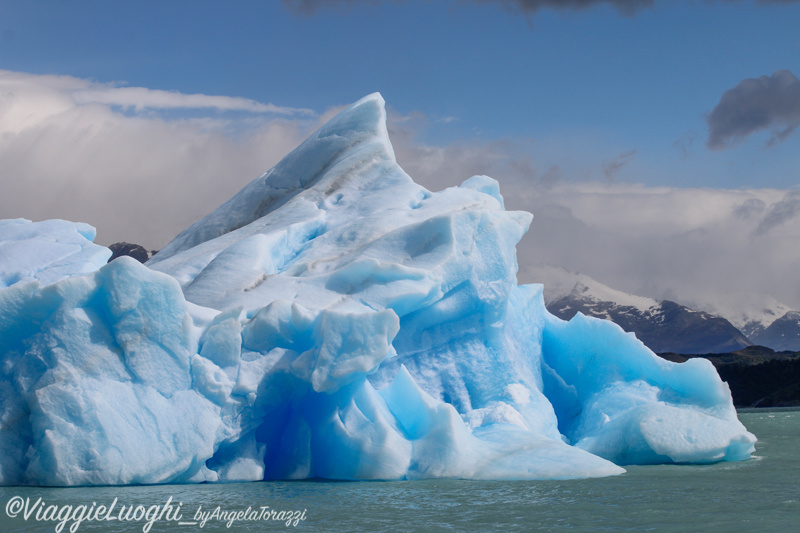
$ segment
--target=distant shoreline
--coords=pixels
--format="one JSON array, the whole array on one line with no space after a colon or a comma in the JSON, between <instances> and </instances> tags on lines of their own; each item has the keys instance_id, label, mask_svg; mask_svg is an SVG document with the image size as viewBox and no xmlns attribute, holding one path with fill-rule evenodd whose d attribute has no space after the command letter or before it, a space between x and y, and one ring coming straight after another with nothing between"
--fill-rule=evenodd
<instances>
[{"instance_id":1,"label":"distant shoreline","mask_svg":"<svg viewBox=\"0 0 800 533\"><path fill-rule=\"evenodd\" d=\"M783 407L746 407L736 408L737 413L760 412L769 412L773 411L777 412L800 411L800 406L787 406Z\"/></svg>"}]
</instances>

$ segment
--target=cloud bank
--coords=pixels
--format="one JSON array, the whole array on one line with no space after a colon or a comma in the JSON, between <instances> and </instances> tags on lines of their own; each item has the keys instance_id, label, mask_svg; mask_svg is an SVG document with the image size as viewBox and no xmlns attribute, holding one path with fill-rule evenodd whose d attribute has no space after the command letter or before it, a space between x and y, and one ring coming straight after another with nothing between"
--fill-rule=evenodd
<instances>
[{"instance_id":1,"label":"cloud bank","mask_svg":"<svg viewBox=\"0 0 800 533\"><path fill-rule=\"evenodd\" d=\"M0 202L0 218L63 219L87 222L98 228L98 241L103 244L124 240L158 249L191 223L208 213L284 156L339 108L313 113L239 99L198 95L190 99L176 93L143 89L128 91L72 77L0 72L0 181L4 184ZM582 272L613 287L648 296L698 302L733 292L768 294L795 308L800 308L800 287L795 283L800 266L800 191L768 189L730 190L659 187L627 184L611 179L634 158L634 152L612 153L597 162L596 180L586 182L569 167L534 156L535 140L509 139L486 142L457 142L441 146L419 141L429 121L422 113L403 115L390 111L389 129L399 164L418 182L433 190L455 185L478 173L498 178L508 208L531 211L535 216L530 232L519 245L520 280L536 282L535 264L547 263ZM174 114L188 106L201 109L189 118ZM229 117L224 110L237 110Z\"/></svg>"},{"instance_id":2,"label":"cloud bank","mask_svg":"<svg viewBox=\"0 0 800 533\"><path fill-rule=\"evenodd\" d=\"M741 141L755 132L770 129L772 134L767 145L779 143L795 132L800 123L800 80L788 70L778 70L773 75L746 79L724 93L716 106L707 117L709 132L707 144L710 149L721 149Z\"/></svg>"},{"instance_id":3,"label":"cloud bank","mask_svg":"<svg viewBox=\"0 0 800 533\"><path fill-rule=\"evenodd\" d=\"M99 228L98 240L105 244L121 240L141 243L153 249L164 245L171 237L221 203L291 150L318 121L309 110L281 107L240 98L185 94L131 87L117 87L66 76L41 76L0 70L0 180L4 184L0 202L0 218L60 218L85 221ZM189 117L180 114L190 109L196 111Z\"/></svg>"},{"instance_id":4,"label":"cloud bank","mask_svg":"<svg viewBox=\"0 0 800 533\"><path fill-rule=\"evenodd\" d=\"M587 274L604 283L627 292L701 306L731 294L766 294L794 308L800 307L800 289L796 282L800 256L800 191L765 189L740 190L688 189L621 184L562 183L546 192L506 191L516 207L523 206L535 214L534 222L520 249L523 279L534 281L536 263L554 264Z\"/></svg>"}]
</instances>

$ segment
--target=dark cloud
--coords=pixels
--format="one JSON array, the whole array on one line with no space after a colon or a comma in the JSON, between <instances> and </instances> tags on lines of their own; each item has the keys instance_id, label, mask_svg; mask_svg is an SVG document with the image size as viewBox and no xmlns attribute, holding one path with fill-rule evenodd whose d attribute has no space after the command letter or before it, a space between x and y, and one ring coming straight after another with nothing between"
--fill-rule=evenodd
<instances>
[{"instance_id":1,"label":"dark cloud","mask_svg":"<svg viewBox=\"0 0 800 533\"><path fill-rule=\"evenodd\" d=\"M609 182L613 182L619 172L626 164L630 162L637 152L635 149L628 152L621 154L611 161L605 161L603 164L603 172L606 178Z\"/></svg>"},{"instance_id":2,"label":"dark cloud","mask_svg":"<svg viewBox=\"0 0 800 533\"><path fill-rule=\"evenodd\" d=\"M641 8L650 7L654 4L654 0L472 0L481 3L497 3L511 9L518 10L528 13L532 13L544 8L559 9L570 9L577 10L586 8L601 4L606 4L611 5L625 14L633 14Z\"/></svg>"},{"instance_id":3,"label":"dark cloud","mask_svg":"<svg viewBox=\"0 0 800 533\"><path fill-rule=\"evenodd\" d=\"M760 199L754 198L750 198L745 201L739 206L735 208L733 212L735 217L742 219L748 219L753 216L764 212L766 208L766 203Z\"/></svg>"},{"instance_id":4,"label":"dark cloud","mask_svg":"<svg viewBox=\"0 0 800 533\"><path fill-rule=\"evenodd\" d=\"M677 140L672 145L681 152L683 158L685 159L689 157L693 154L693 150L695 145L695 142L699 136L697 132L693 131L688 131Z\"/></svg>"},{"instance_id":5,"label":"dark cloud","mask_svg":"<svg viewBox=\"0 0 800 533\"><path fill-rule=\"evenodd\" d=\"M650 7L654 4L654 0L461 0L483 4L494 3L511 10L526 13L533 13L545 8L556 9L567 9L578 10L601 4L611 5L627 15L633 14L641 8ZM282 0L285 6L295 12L308 15L313 13L322 8L351 6L358 4L372 4L379 3L379 0ZM393 0L397 2L402 0Z\"/></svg>"},{"instance_id":6,"label":"dark cloud","mask_svg":"<svg viewBox=\"0 0 800 533\"><path fill-rule=\"evenodd\" d=\"M543 188L547 189L553 186L561 180L563 176L563 173L559 167L555 165L552 165L542 174L539 180Z\"/></svg>"},{"instance_id":7,"label":"dark cloud","mask_svg":"<svg viewBox=\"0 0 800 533\"><path fill-rule=\"evenodd\" d=\"M757 234L762 235L800 215L800 191L789 191L783 199L770 206L769 210L756 229Z\"/></svg>"},{"instance_id":8,"label":"dark cloud","mask_svg":"<svg viewBox=\"0 0 800 533\"><path fill-rule=\"evenodd\" d=\"M510 10L530 14L534 13L542 9L560 9L579 10L603 4L613 6L625 15L632 15L642 9L651 7L655 4L655 0L459 0L463 3L497 4ZM382 0L282 0L283 4L293 11L300 14L309 15L323 8L352 6L360 4L379 4ZM800 0L757 0L756 4L785 4L796 3ZM405 0L392 0L397 3ZM725 0L732 3L738 0Z\"/></svg>"},{"instance_id":9,"label":"dark cloud","mask_svg":"<svg viewBox=\"0 0 800 533\"><path fill-rule=\"evenodd\" d=\"M778 70L771 77L765 76L743 80L735 87L726 91L707 118L709 128L708 147L714 149L724 148L733 142L740 141L751 134L766 129L772 129L772 136L768 143L770 145L783 141L800 126L800 81L788 70Z\"/></svg>"},{"instance_id":10,"label":"dark cloud","mask_svg":"<svg viewBox=\"0 0 800 533\"><path fill-rule=\"evenodd\" d=\"M292 11L299 14L310 15L324 8L341 7L346 7L361 4L374 4L381 3L377 0L281 0L284 5Z\"/></svg>"}]
</instances>

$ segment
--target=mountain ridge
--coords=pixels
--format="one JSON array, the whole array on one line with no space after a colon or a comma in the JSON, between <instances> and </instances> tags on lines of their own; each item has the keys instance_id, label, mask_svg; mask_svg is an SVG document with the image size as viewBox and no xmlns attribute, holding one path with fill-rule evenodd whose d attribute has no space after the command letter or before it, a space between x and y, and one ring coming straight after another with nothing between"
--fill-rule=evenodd
<instances>
[{"instance_id":1,"label":"mountain ridge","mask_svg":"<svg viewBox=\"0 0 800 533\"><path fill-rule=\"evenodd\" d=\"M609 287L587 275L548 265L538 265L522 270L523 277L544 283L545 304L549 312L567 321L580 312L588 316L612 320L627 331L635 333L637 337L656 353L669 352L688 354L733 352L751 345L764 345L776 350L800 350L800 314L772 299L764 302L757 299L751 300L745 310L738 313L727 304L735 303L740 296L735 295L713 305L693 306L667 299L660 300L628 293ZM747 323L749 335L743 332L741 324L749 318L754 318ZM711 311L720 308L732 309L724 315ZM776 311L785 313L778 316Z\"/></svg>"}]
</instances>

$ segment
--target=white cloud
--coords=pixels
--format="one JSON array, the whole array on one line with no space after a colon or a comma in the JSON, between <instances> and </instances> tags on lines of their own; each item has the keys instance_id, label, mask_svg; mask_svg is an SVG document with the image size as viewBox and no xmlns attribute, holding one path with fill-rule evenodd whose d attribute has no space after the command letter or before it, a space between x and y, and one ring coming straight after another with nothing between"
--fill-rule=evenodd
<instances>
[{"instance_id":1,"label":"white cloud","mask_svg":"<svg viewBox=\"0 0 800 533\"><path fill-rule=\"evenodd\" d=\"M197 94L185 94L174 91L154 90L141 87L129 87L116 84L99 83L69 76L49 75L38 75L0 70L0 94L4 99L11 98L37 97L48 96L52 107L45 111L54 111L75 105L99 104L142 111L146 109L213 109L219 111L242 111L251 113L266 114L311 116L315 113L309 109L292 108L266 104L245 98Z\"/></svg>"},{"instance_id":2,"label":"white cloud","mask_svg":"<svg viewBox=\"0 0 800 533\"><path fill-rule=\"evenodd\" d=\"M742 292L767 294L795 308L800 307L800 289L795 281L800 266L800 225L787 222L797 192L771 189L736 190L660 188L621 184L560 184L547 191L529 194L520 202L537 216L520 249L520 263L528 267L537 263L550 263L585 273L612 287L647 296L672 299L689 304L700 304L717 299L717 295ZM777 217L783 222L762 230ZM534 270L529 268L526 281L531 281ZM506 190L512 197L525 193Z\"/></svg>"},{"instance_id":3,"label":"white cloud","mask_svg":"<svg viewBox=\"0 0 800 533\"><path fill-rule=\"evenodd\" d=\"M107 244L119 240L141 243L150 248L160 248L178 232L210 211L290 151L319 123L310 111L279 107L237 98L181 94L137 88L120 88L67 76L46 76L0 71L0 182L4 183L0 203L0 218L62 218L87 222L99 228L98 241ZM155 110L191 108L212 108L212 116L190 119L165 119ZM248 111L235 118L220 117L219 111ZM120 107L147 111L143 113L120 113ZM245 131L240 135L226 135L229 130Z\"/></svg>"},{"instance_id":4,"label":"white cloud","mask_svg":"<svg viewBox=\"0 0 800 533\"><path fill-rule=\"evenodd\" d=\"M73 93L74 101L78 104L96 103L135 109L139 111L149 108L158 109L194 109L211 108L223 111L245 111L255 113L270 113L284 115L313 115L312 110L276 106L272 104L264 104L249 99L221 96L212 96L200 94L186 94L135 87L94 86L84 90L80 90Z\"/></svg>"}]
</instances>

